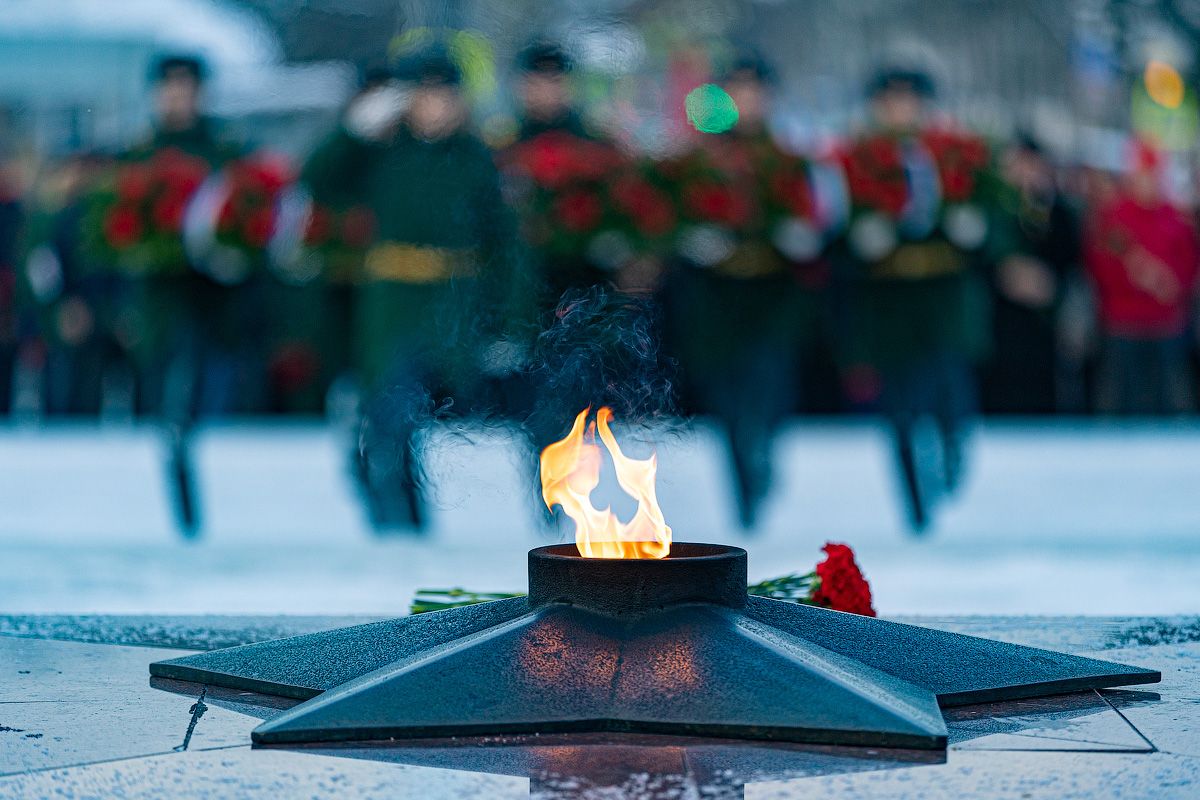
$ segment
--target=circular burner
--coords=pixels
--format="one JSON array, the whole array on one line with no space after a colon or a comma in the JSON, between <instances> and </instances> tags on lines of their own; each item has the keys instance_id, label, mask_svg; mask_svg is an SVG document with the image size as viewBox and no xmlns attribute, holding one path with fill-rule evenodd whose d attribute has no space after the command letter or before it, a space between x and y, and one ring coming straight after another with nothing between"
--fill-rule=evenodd
<instances>
[{"instance_id":1,"label":"circular burner","mask_svg":"<svg viewBox=\"0 0 1200 800\"><path fill-rule=\"evenodd\" d=\"M611 615L634 615L648 613L682 603L710 603L741 609L747 602L747 553L741 548L723 545L674 542L668 557L661 559L602 559L581 557L573 544L547 546L530 550L528 565L530 605L535 607L552 603L564 603Z\"/></svg>"}]
</instances>

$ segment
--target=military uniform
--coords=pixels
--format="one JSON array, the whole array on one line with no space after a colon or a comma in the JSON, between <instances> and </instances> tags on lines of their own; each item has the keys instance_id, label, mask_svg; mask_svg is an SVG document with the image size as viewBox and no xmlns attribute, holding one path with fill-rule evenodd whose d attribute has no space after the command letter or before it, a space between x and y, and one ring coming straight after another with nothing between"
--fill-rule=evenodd
<instances>
[{"instance_id":1,"label":"military uniform","mask_svg":"<svg viewBox=\"0 0 1200 800\"><path fill-rule=\"evenodd\" d=\"M502 336L510 313L515 270L512 242L515 232L500 194L499 177L490 152L474 137L460 130L438 140L419 139L403 124L385 141L366 141L340 128L315 151L302 174L318 203L325 197L348 198L367 207L375 214L377 243L368 251L354 295L353 360L367 394L359 466L374 522L381 527L422 524L418 468L412 437L437 408L462 412L476 402L481 381L480 358L485 345Z\"/></svg>"},{"instance_id":2,"label":"military uniform","mask_svg":"<svg viewBox=\"0 0 1200 800\"><path fill-rule=\"evenodd\" d=\"M254 329L261 319L261 305L255 302L253 286L225 286L196 271L190 262L146 275L126 275L123 308L118 314L116 336L129 352L136 376L136 411L141 414L162 414L187 419L198 413L226 413L237 408L236 393L247 386L232 375L234 354L259 339ZM189 128L181 130L159 130L124 156L123 160L133 162L147 161L159 152L173 149L203 160L214 172L239 155L241 151L221 138L211 120L201 117Z\"/></svg>"},{"instance_id":3,"label":"military uniform","mask_svg":"<svg viewBox=\"0 0 1200 800\"><path fill-rule=\"evenodd\" d=\"M850 289L846 363L872 366L882 380L881 403L894 431L897 457L906 488L914 529L922 530L928 521L927 507L933 495L923 486L913 438L916 419L930 414L938 424L943 485L952 491L959 482L964 421L975 409L975 389L972 365L988 348L988 297L978 269L979 254L951 240L944 212L944 177L924 142L921 130L906 133L875 131L852 146L852 152L895 148L900 194L891 223L894 246L881 255L869 251L862 217L851 224L847 239L850 245L841 258ZM855 169L848 163L852 196L855 192Z\"/></svg>"},{"instance_id":4,"label":"military uniform","mask_svg":"<svg viewBox=\"0 0 1200 800\"><path fill-rule=\"evenodd\" d=\"M587 290L593 286L612 286L615 272L610 266L601 266L585 252L561 253L528 242L531 276L535 282L531 288L536 316L540 319L555 308L564 294L573 290ZM549 121L524 120L521 124L516 140L501 156L501 162L507 161L506 156L546 135L560 135L585 141L596 142L595 138L587 132L576 114L567 113L557 119ZM520 185L510 187L515 207L522 208Z\"/></svg>"},{"instance_id":5,"label":"military uniform","mask_svg":"<svg viewBox=\"0 0 1200 800\"><path fill-rule=\"evenodd\" d=\"M489 333L499 336L511 285L511 225L500 197L498 177L489 152L476 138L462 132L440 141L422 141L403 128L386 145L363 142L339 130L312 155L303 176L318 200L326 187L350 189L376 214L378 243L367 253L357 289L354 337L354 362L368 388L379 389L396 363L438 363L437 375L456 390L465 390L478 379L477 346Z\"/></svg>"},{"instance_id":6,"label":"military uniform","mask_svg":"<svg viewBox=\"0 0 1200 800\"><path fill-rule=\"evenodd\" d=\"M715 415L726 430L741 522L747 527L754 526L758 507L772 481L770 446L775 429L798 405L800 356L813 336L825 295L817 253L803 265L786 258L774 244L760 207L749 212L754 220L730 238L731 251L713 264L701 265L685 248L671 271L667 291L669 349L678 360L689 405L702 412ZM744 170L727 173L727 188L753 207L758 207L762 172L783 155L765 131L735 132L709 138L698 157L721 163L737 162L748 155ZM732 148L738 155L722 152Z\"/></svg>"}]
</instances>

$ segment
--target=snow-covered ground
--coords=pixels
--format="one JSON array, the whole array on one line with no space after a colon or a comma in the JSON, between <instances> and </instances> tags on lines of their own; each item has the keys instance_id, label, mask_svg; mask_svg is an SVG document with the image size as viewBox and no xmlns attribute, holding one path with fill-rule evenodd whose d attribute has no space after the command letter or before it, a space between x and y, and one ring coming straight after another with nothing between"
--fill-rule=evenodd
<instances>
[{"instance_id":1,"label":"snow-covered ground","mask_svg":"<svg viewBox=\"0 0 1200 800\"><path fill-rule=\"evenodd\" d=\"M377 538L367 528L343 466L342 437L324 426L252 423L205 428L195 452L206 527L199 542L183 542L173 530L162 477L162 446L156 430L73 426L0 429L0 612L319 613L399 613L419 586L463 585L482 590L521 590L524 582L524 550L559 538L534 524L533 504L516 451L504 434L437 435L431 471L437 487L434 523L427 535ZM935 529L921 539L905 533L883 430L868 424L808 422L791 428L779 443L780 477L760 532L746 537L735 526L720 443L707 426L663 436L659 442L659 497L677 539L734 543L750 548L752 579L812 568L826 539L853 544L883 613L1159 614L1200 612L1200 424L991 423L978 430L971 449L969 478L959 497L944 506Z\"/></svg>"}]
</instances>

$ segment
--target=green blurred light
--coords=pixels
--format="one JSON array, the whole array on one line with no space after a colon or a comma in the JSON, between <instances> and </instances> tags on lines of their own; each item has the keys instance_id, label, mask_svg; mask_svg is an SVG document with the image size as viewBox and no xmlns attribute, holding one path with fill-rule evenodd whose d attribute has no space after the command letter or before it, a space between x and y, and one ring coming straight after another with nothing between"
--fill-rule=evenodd
<instances>
[{"instance_id":1,"label":"green blurred light","mask_svg":"<svg viewBox=\"0 0 1200 800\"><path fill-rule=\"evenodd\" d=\"M703 84L690 91L685 98L685 109L688 120L698 131L705 133L720 133L730 130L738 121L739 113L735 102L727 92L715 84Z\"/></svg>"}]
</instances>

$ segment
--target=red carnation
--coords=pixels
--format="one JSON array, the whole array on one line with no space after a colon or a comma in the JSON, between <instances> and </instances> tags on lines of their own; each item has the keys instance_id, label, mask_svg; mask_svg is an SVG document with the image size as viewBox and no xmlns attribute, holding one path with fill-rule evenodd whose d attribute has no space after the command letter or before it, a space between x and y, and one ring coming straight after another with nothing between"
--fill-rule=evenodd
<instances>
[{"instance_id":1,"label":"red carnation","mask_svg":"<svg viewBox=\"0 0 1200 800\"><path fill-rule=\"evenodd\" d=\"M612 147L602 143L574 138L568 142L571 165L570 171L573 177L588 180L595 180L603 178L612 170L618 167L621 161L620 154Z\"/></svg>"},{"instance_id":2,"label":"red carnation","mask_svg":"<svg viewBox=\"0 0 1200 800\"><path fill-rule=\"evenodd\" d=\"M143 225L135 209L128 206L118 205L110 210L104 219L104 236L108 243L116 249L123 249L137 242L142 235Z\"/></svg>"},{"instance_id":3,"label":"red carnation","mask_svg":"<svg viewBox=\"0 0 1200 800\"><path fill-rule=\"evenodd\" d=\"M153 176L150 169L144 164L138 163L124 165L117 175L116 191L118 196L122 201L137 203L144 199L150 192L153 181Z\"/></svg>"},{"instance_id":4,"label":"red carnation","mask_svg":"<svg viewBox=\"0 0 1200 800\"><path fill-rule=\"evenodd\" d=\"M268 242L274 225L274 216L270 208L263 208L252 211L248 214L243 222L242 231L246 241L251 247L259 248L264 247Z\"/></svg>"},{"instance_id":5,"label":"red carnation","mask_svg":"<svg viewBox=\"0 0 1200 800\"><path fill-rule=\"evenodd\" d=\"M942 175L943 192L947 201L952 202L964 202L970 199L974 191L975 182L973 174L965 169L945 170Z\"/></svg>"},{"instance_id":6,"label":"red carnation","mask_svg":"<svg viewBox=\"0 0 1200 800\"><path fill-rule=\"evenodd\" d=\"M812 603L835 610L868 616L876 616L873 608L870 588L855 561L852 549L844 544L828 543L822 549L827 555L826 560L816 566L816 572L819 582L812 594Z\"/></svg>"},{"instance_id":7,"label":"red carnation","mask_svg":"<svg viewBox=\"0 0 1200 800\"><path fill-rule=\"evenodd\" d=\"M553 188L562 185L572 177L572 167L574 162L572 158L569 136L552 132L537 137L525 145L518 158L535 182L546 187Z\"/></svg>"},{"instance_id":8,"label":"red carnation","mask_svg":"<svg viewBox=\"0 0 1200 800\"><path fill-rule=\"evenodd\" d=\"M188 197L175 192L168 192L159 197L155 202L151 210L151 218L155 227L160 230L174 233L181 230Z\"/></svg>"},{"instance_id":9,"label":"red carnation","mask_svg":"<svg viewBox=\"0 0 1200 800\"><path fill-rule=\"evenodd\" d=\"M633 221L640 232L649 236L661 236L671 231L676 223L676 215L673 207L669 200L659 194L642 205L638 214Z\"/></svg>"},{"instance_id":10,"label":"red carnation","mask_svg":"<svg viewBox=\"0 0 1200 800\"><path fill-rule=\"evenodd\" d=\"M774 177L771 182L772 192L777 200L786 207L793 216L808 219L813 213L813 203L807 180L801 175L780 175Z\"/></svg>"},{"instance_id":11,"label":"red carnation","mask_svg":"<svg viewBox=\"0 0 1200 800\"><path fill-rule=\"evenodd\" d=\"M218 215L217 222L217 230L222 233L227 233L233 230L236 226L238 220L236 211L232 202L227 200L222 206Z\"/></svg>"},{"instance_id":12,"label":"red carnation","mask_svg":"<svg viewBox=\"0 0 1200 800\"><path fill-rule=\"evenodd\" d=\"M241 163L243 179L261 191L269 195L273 195L283 189L291 181L290 168L283 159L276 157L260 156Z\"/></svg>"},{"instance_id":13,"label":"red carnation","mask_svg":"<svg viewBox=\"0 0 1200 800\"><path fill-rule=\"evenodd\" d=\"M669 198L660 190L648 182L637 177L628 177L615 183L612 190L613 198L624 211L632 218L633 223L642 233L652 236L663 235L672 229L675 223L675 213Z\"/></svg>"},{"instance_id":14,"label":"red carnation","mask_svg":"<svg viewBox=\"0 0 1200 800\"><path fill-rule=\"evenodd\" d=\"M360 206L349 209L342 215L341 226L341 235L344 242L349 246L355 248L365 248L371 243L375 233L375 219L373 213L365 207Z\"/></svg>"},{"instance_id":15,"label":"red carnation","mask_svg":"<svg viewBox=\"0 0 1200 800\"><path fill-rule=\"evenodd\" d=\"M603 213L603 206L599 200L594 194L583 191L573 191L565 194L556 201L555 208L558 218L566 229L575 232L584 232L594 230L599 223Z\"/></svg>"},{"instance_id":16,"label":"red carnation","mask_svg":"<svg viewBox=\"0 0 1200 800\"><path fill-rule=\"evenodd\" d=\"M728 186L710 180L692 185L685 190L685 199L690 209L703 220L736 226L745 222L750 214L749 202L745 198Z\"/></svg>"},{"instance_id":17,"label":"red carnation","mask_svg":"<svg viewBox=\"0 0 1200 800\"><path fill-rule=\"evenodd\" d=\"M308 218L304 233L304 244L311 246L319 246L328 241L333 231L333 218L331 213L322 207L314 207Z\"/></svg>"},{"instance_id":18,"label":"red carnation","mask_svg":"<svg viewBox=\"0 0 1200 800\"><path fill-rule=\"evenodd\" d=\"M969 200L976 190L977 182L977 172L986 166L989 154L986 143L980 138L953 130L938 129L927 131L922 137L922 142L933 158L937 166L945 198L949 202L964 202Z\"/></svg>"},{"instance_id":19,"label":"red carnation","mask_svg":"<svg viewBox=\"0 0 1200 800\"><path fill-rule=\"evenodd\" d=\"M878 187L878 200L880 208L890 216L897 217L903 212L909 198L907 185L899 182L881 183Z\"/></svg>"},{"instance_id":20,"label":"red carnation","mask_svg":"<svg viewBox=\"0 0 1200 800\"><path fill-rule=\"evenodd\" d=\"M878 168L886 170L897 170L903 168L903 161L900 149L896 141L888 137L876 136L863 143L862 149L868 159Z\"/></svg>"},{"instance_id":21,"label":"red carnation","mask_svg":"<svg viewBox=\"0 0 1200 800\"><path fill-rule=\"evenodd\" d=\"M209 164L202 159L175 149L166 149L159 152L151 162L151 166L162 181L171 189L185 195L189 194L199 187L209 172Z\"/></svg>"}]
</instances>

